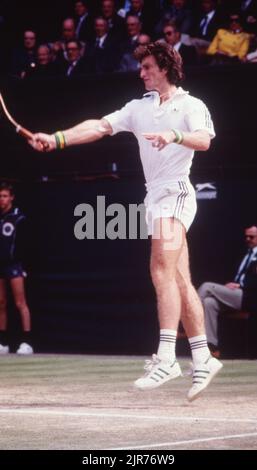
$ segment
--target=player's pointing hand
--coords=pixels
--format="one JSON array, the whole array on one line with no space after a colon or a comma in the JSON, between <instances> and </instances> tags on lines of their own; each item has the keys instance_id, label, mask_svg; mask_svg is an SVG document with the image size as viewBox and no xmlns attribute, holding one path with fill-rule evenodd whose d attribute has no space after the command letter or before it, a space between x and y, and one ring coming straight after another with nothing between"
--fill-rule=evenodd
<instances>
[{"instance_id":1,"label":"player's pointing hand","mask_svg":"<svg viewBox=\"0 0 257 470\"><path fill-rule=\"evenodd\" d=\"M161 150L169 144L173 142L174 140L174 136L173 132L167 131L169 132L153 133L144 133L142 134L145 138L151 142L153 147L155 147L159 150Z\"/></svg>"}]
</instances>

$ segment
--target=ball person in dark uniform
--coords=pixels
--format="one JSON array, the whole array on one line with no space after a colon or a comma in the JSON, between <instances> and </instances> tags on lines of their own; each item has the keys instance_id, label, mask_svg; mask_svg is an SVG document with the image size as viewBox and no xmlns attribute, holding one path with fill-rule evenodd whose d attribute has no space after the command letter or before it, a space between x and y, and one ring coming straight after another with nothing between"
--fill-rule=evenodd
<instances>
[{"instance_id":1,"label":"ball person in dark uniform","mask_svg":"<svg viewBox=\"0 0 257 470\"><path fill-rule=\"evenodd\" d=\"M14 196L13 187L8 183L2 182L0 185L0 355L9 353L9 347L7 337L7 283L9 283L11 288L15 304L20 314L21 319L22 333L21 342L19 347L16 352L22 355L32 354L33 350L31 344L31 315L26 300L24 284L24 278L26 274L21 263L22 253L22 241L24 237L25 216L21 213L19 209L13 206Z\"/></svg>"}]
</instances>

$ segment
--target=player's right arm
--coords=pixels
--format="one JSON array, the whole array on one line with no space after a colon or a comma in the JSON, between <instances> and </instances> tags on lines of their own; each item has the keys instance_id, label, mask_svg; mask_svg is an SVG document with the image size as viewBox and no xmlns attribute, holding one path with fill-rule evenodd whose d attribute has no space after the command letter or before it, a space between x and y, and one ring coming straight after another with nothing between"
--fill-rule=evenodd
<instances>
[{"instance_id":1,"label":"player's right arm","mask_svg":"<svg viewBox=\"0 0 257 470\"><path fill-rule=\"evenodd\" d=\"M87 120L69 129L62 131L58 131L64 136L65 146L68 146L82 144L93 142L99 140L105 136L112 134L112 127L106 119L99 120ZM37 133L33 135L33 138L29 142L32 147L37 150L42 152L55 150L58 147L55 133L51 135L42 133Z\"/></svg>"}]
</instances>

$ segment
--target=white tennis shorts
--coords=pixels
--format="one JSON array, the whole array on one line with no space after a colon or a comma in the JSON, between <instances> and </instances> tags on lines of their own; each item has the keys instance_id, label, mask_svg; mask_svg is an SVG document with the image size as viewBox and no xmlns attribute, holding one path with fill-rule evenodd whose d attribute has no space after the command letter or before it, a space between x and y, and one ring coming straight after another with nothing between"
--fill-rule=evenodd
<instances>
[{"instance_id":1,"label":"white tennis shorts","mask_svg":"<svg viewBox=\"0 0 257 470\"><path fill-rule=\"evenodd\" d=\"M154 221L159 218L168 218L170 217L178 219L184 226L187 231L192 223L196 213L197 208L195 191L188 178L181 181L157 181L150 183L146 183L147 193L144 201L146 208L146 222L148 229L148 234L153 236Z\"/></svg>"}]
</instances>

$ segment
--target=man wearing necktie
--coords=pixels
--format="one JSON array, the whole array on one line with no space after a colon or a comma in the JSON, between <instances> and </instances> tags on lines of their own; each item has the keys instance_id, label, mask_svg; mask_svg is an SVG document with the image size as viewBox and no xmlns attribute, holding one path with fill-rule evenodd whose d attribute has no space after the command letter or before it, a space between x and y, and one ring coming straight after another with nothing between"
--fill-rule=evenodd
<instances>
[{"instance_id":1,"label":"man wearing necktie","mask_svg":"<svg viewBox=\"0 0 257 470\"><path fill-rule=\"evenodd\" d=\"M218 318L219 314L225 311L229 308L236 310L243 308L250 310L257 310L257 224L245 229L245 239L248 250L241 262L233 281L223 285L211 282L206 282L201 285L198 292L204 307L206 328L207 339L211 352L217 357L219 356L218 337Z\"/></svg>"},{"instance_id":2,"label":"man wearing necktie","mask_svg":"<svg viewBox=\"0 0 257 470\"><path fill-rule=\"evenodd\" d=\"M203 37L206 35L206 32L209 20L208 14L206 14L203 18L200 23L200 27L201 33Z\"/></svg>"}]
</instances>

